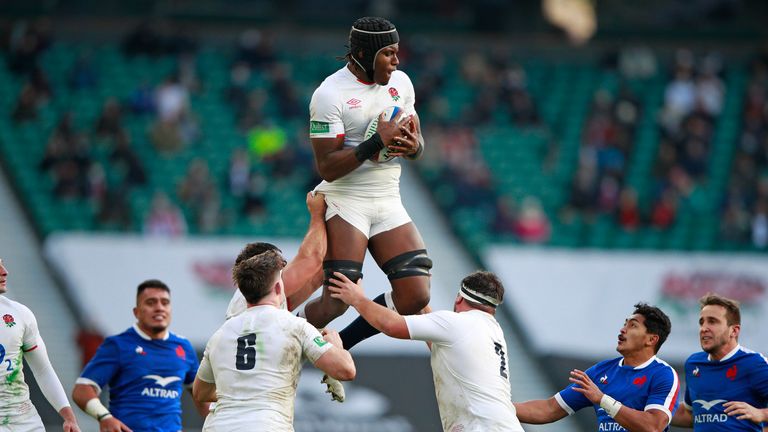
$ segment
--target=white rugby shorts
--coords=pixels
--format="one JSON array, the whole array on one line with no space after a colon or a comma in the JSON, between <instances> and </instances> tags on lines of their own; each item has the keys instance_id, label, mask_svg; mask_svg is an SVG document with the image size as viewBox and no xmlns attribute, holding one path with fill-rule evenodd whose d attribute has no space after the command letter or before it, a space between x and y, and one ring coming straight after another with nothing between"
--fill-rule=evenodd
<instances>
[{"instance_id":1,"label":"white rugby shorts","mask_svg":"<svg viewBox=\"0 0 768 432\"><path fill-rule=\"evenodd\" d=\"M45 428L37 411L31 403L29 403L29 409L25 406L21 413L16 414L9 418L8 417L9 423L0 425L0 432L46 432Z\"/></svg>"},{"instance_id":2,"label":"white rugby shorts","mask_svg":"<svg viewBox=\"0 0 768 432\"><path fill-rule=\"evenodd\" d=\"M411 219L404 207L399 196L394 196L375 198L361 198L335 194L331 192L324 192L327 205L325 217L326 221L337 215L357 229L369 238L383 232L388 231L411 222Z\"/></svg>"}]
</instances>

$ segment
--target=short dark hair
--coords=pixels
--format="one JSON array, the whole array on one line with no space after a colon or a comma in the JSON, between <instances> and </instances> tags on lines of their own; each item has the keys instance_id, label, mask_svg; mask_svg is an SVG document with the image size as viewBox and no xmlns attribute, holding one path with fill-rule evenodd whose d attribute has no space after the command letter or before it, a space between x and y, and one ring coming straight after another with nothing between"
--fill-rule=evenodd
<instances>
[{"instance_id":1,"label":"short dark hair","mask_svg":"<svg viewBox=\"0 0 768 432\"><path fill-rule=\"evenodd\" d=\"M278 273L285 265L285 259L276 251L270 250L244 260L235 266L233 270L233 280L236 284L246 300L250 304L255 304L270 293L274 281Z\"/></svg>"},{"instance_id":2,"label":"short dark hair","mask_svg":"<svg viewBox=\"0 0 768 432\"><path fill-rule=\"evenodd\" d=\"M138 298L144 290L151 288L162 289L170 294L170 289L167 284L157 279L149 279L140 283L137 288L137 292L136 296L138 300Z\"/></svg>"},{"instance_id":3,"label":"short dark hair","mask_svg":"<svg viewBox=\"0 0 768 432\"><path fill-rule=\"evenodd\" d=\"M740 325L741 321L740 312L740 304L738 301L731 299L712 293L708 293L699 300L700 308L709 305L715 305L724 307L726 311L726 317L727 325Z\"/></svg>"},{"instance_id":4,"label":"short dark hair","mask_svg":"<svg viewBox=\"0 0 768 432\"><path fill-rule=\"evenodd\" d=\"M505 289L501 281L494 273L486 271L475 271L462 280L462 286L491 298L497 300L499 304L503 301ZM477 308L479 306L486 307L490 307L474 301L464 299Z\"/></svg>"},{"instance_id":5,"label":"short dark hair","mask_svg":"<svg viewBox=\"0 0 768 432\"><path fill-rule=\"evenodd\" d=\"M275 251L279 253L283 252L276 246L270 243L264 242L253 242L247 244L241 251L238 255L235 261L235 266L236 266L245 260L268 251Z\"/></svg>"},{"instance_id":6,"label":"short dark hair","mask_svg":"<svg viewBox=\"0 0 768 432\"><path fill-rule=\"evenodd\" d=\"M654 353L658 353L660 348L666 340L671 332L671 322L669 318L662 310L657 307L642 302L634 305L635 309L633 313L641 315L645 318L645 326L648 333L657 335L659 338L658 342L654 348Z\"/></svg>"}]
</instances>

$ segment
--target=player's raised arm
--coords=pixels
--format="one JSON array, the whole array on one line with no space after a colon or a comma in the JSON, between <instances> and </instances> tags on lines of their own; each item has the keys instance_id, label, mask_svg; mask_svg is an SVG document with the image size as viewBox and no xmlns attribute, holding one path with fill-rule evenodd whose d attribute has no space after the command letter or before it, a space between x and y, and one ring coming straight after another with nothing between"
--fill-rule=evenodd
<instances>
[{"instance_id":1,"label":"player's raised arm","mask_svg":"<svg viewBox=\"0 0 768 432\"><path fill-rule=\"evenodd\" d=\"M308 192L306 199L307 206L310 216L310 222L309 227L296 255L286 266L283 270L282 276L285 284L285 293L288 303L288 309L291 310L308 299L316 289L322 286L323 276L322 264L327 248L327 236L325 224L325 213L326 207L324 195L320 193Z\"/></svg>"},{"instance_id":2,"label":"player's raised arm","mask_svg":"<svg viewBox=\"0 0 768 432\"><path fill-rule=\"evenodd\" d=\"M517 417L521 423L536 424L544 424L551 423L566 417L568 413L559 405L554 397L544 400L532 400L524 402L514 403Z\"/></svg>"}]
</instances>

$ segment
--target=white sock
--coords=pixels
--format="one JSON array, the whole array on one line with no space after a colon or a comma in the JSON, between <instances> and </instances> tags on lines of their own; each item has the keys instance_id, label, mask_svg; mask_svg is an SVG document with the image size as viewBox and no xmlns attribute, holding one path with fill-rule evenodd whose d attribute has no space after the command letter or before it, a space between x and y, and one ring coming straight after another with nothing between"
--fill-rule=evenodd
<instances>
[{"instance_id":1,"label":"white sock","mask_svg":"<svg viewBox=\"0 0 768 432\"><path fill-rule=\"evenodd\" d=\"M385 303L388 309L399 313L396 308L395 304L392 297L392 291L390 291L385 293Z\"/></svg>"}]
</instances>

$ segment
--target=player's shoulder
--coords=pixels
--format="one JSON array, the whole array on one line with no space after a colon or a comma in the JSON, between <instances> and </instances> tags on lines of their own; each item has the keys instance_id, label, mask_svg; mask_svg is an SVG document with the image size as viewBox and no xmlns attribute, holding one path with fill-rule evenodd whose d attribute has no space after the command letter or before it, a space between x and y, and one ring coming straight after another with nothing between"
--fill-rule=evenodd
<instances>
[{"instance_id":1,"label":"player's shoulder","mask_svg":"<svg viewBox=\"0 0 768 432\"><path fill-rule=\"evenodd\" d=\"M667 377L671 376L673 377L677 377L677 373L673 366L672 366L664 360L658 357L654 357L652 362L649 366L650 372L655 376Z\"/></svg>"},{"instance_id":2,"label":"player's shoulder","mask_svg":"<svg viewBox=\"0 0 768 432\"><path fill-rule=\"evenodd\" d=\"M174 343L182 344L191 347L191 343L188 338L182 335L176 333L170 332L169 333L168 341Z\"/></svg>"},{"instance_id":3,"label":"player's shoulder","mask_svg":"<svg viewBox=\"0 0 768 432\"><path fill-rule=\"evenodd\" d=\"M708 362L708 355L707 353L703 351L699 351L692 354L688 357L685 363L686 367L690 364L696 364L701 363Z\"/></svg>"},{"instance_id":4,"label":"player's shoulder","mask_svg":"<svg viewBox=\"0 0 768 432\"><path fill-rule=\"evenodd\" d=\"M347 82L344 72L344 68L342 68L325 78L313 93L312 100L313 102L330 101L335 101L338 97L339 90Z\"/></svg>"},{"instance_id":5,"label":"player's shoulder","mask_svg":"<svg viewBox=\"0 0 768 432\"><path fill-rule=\"evenodd\" d=\"M754 351L750 349L740 346L739 349L734 357L739 357L746 360L749 364L760 367L768 366L768 360L762 353Z\"/></svg>"},{"instance_id":6,"label":"player's shoulder","mask_svg":"<svg viewBox=\"0 0 768 432\"><path fill-rule=\"evenodd\" d=\"M601 371L613 368L619 368L621 364L622 357L616 357L603 360L593 365L590 369L597 371Z\"/></svg>"},{"instance_id":7,"label":"player's shoulder","mask_svg":"<svg viewBox=\"0 0 768 432\"><path fill-rule=\"evenodd\" d=\"M5 296L0 296L0 304L6 308L16 312L17 313L25 315L30 315L34 316L34 315L30 308L23 304L17 301L9 299Z\"/></svg>"}]
</instances>

